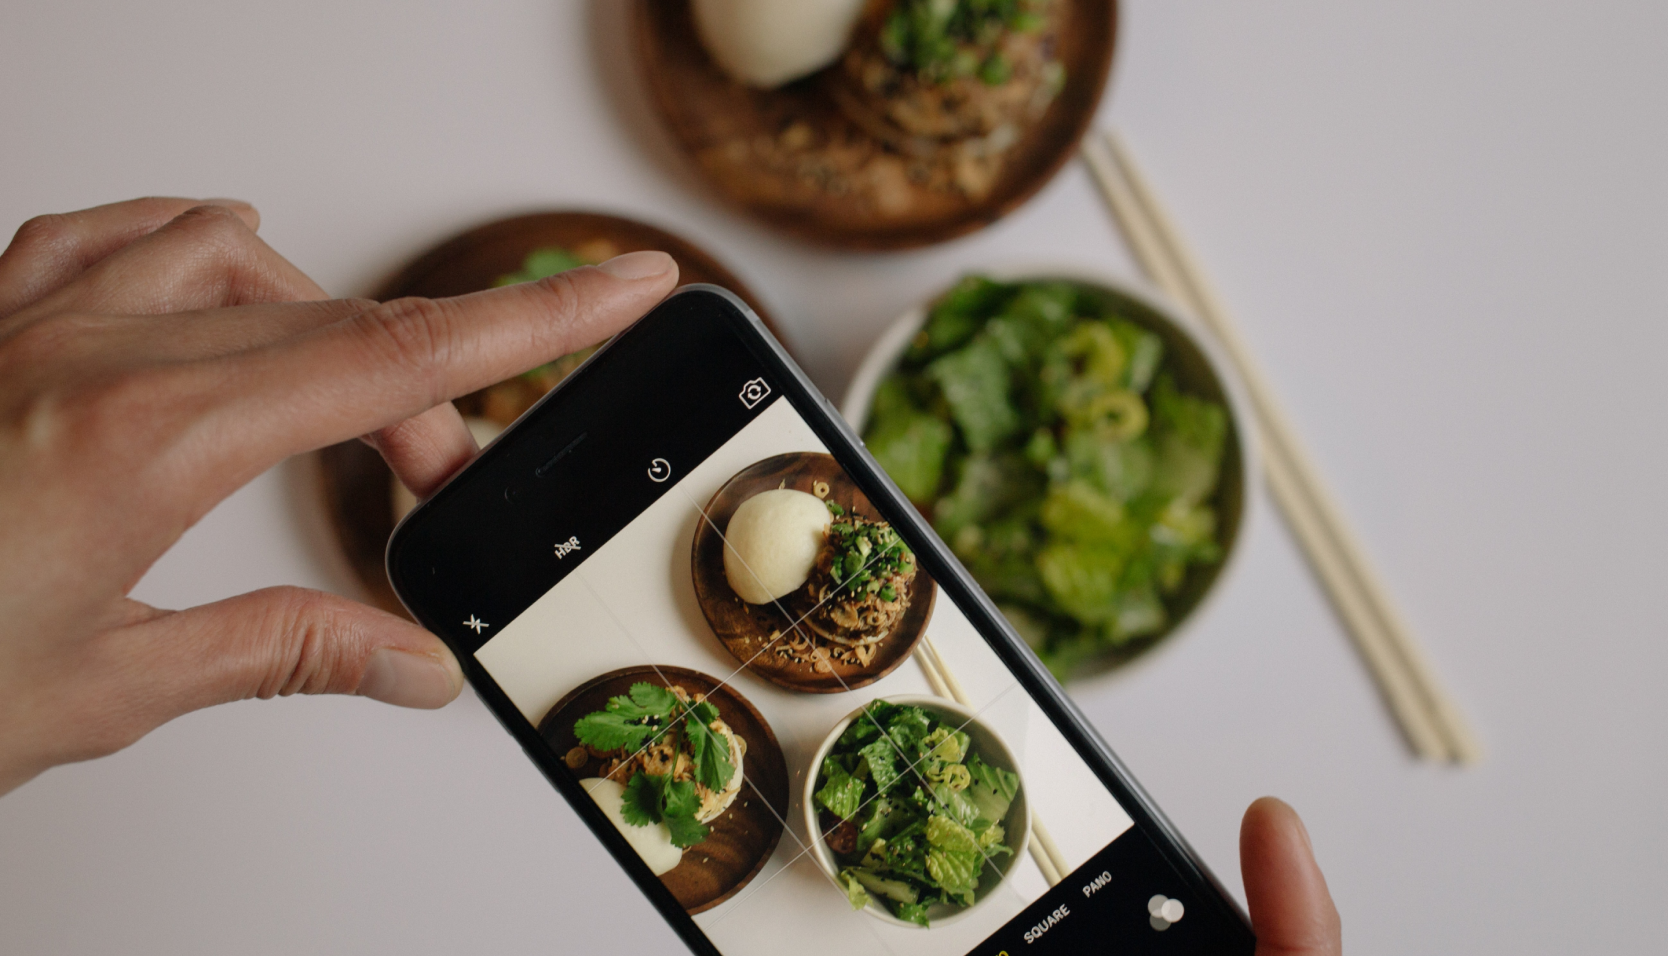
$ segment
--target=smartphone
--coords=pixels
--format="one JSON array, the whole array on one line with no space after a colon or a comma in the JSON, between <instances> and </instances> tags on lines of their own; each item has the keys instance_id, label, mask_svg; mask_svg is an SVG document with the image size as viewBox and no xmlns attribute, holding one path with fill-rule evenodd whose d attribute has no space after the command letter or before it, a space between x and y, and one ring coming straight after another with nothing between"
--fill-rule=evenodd
<instances>
[{"instance_id":1,"label":"smartphone","mask_svg":"<svg viewBox=\"0 0 1668 956\"><path fill-rule=\"evenodd\" d=\"M1256 943L1244 916L858 439L740 299L717 286L685 286L594 355L397 527L387 550L388 576L413 617L448 642L482 700L697 954L900 954L1252 953Z\"/></svg>"}]
</instances>

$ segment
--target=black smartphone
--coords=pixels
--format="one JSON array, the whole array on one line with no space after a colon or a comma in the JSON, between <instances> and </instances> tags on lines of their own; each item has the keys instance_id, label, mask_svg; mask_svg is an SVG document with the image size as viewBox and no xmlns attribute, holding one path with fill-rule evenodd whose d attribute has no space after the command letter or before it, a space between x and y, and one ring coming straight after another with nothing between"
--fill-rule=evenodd
<instances>
[{"instance_id":1,"label":"black smartphone","mask_svg":"<svg viewBox=\"0 0 1668 956\"><path fill-rule=\"evenodd\" d=\"M838 415L741 301L717 286L685 286L598 352L400 524L387 548L393 588L416 619L448 642L481 697L694 951L705 954L839 954L1251 953L1256 943L1244 916Z\"/></svg>"}]
</instances>

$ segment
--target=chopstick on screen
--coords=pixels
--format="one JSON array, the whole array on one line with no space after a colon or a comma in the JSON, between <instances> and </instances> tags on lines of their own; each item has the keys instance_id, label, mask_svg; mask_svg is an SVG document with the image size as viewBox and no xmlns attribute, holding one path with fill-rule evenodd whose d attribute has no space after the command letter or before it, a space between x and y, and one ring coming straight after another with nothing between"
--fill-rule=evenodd
<instances>
[{"instance_id":1,"label":"chopstick on screen","mask_svg":"<svg viewBox=\"0 0 1668 956\"><path fill-rule=\"evenodd\" d=\"M1468 724L1443 689L1428 660L1325 487L1239 331L1120 139L1110 130L1091 130L1082 144L1082 155L1141 267L1162 291L1202 320L1219 341L1244 382L1262 443L1265 474L1270 490L1362 656L1412 750L1420 757L1463 764L1479 761L1482 752Z\"/></svg>"},{"instance_id":2,"label":"chopstick on screen","mask_svg":"<svg viewBox=\"0 0 1668 956\"><path fill-rule=\"evenodd\" d=\"M964 689L946 664L928 635L923 635L922 641L913 656L936 695L954 700L965 707L972 707L971 702ZM1059 884L1070 871L1063 854L1055 843L1038 815L1033 811L1031 815L1031 832L1030 851L1045 880L1051 887Z\"/></svg>"}]
</instances>

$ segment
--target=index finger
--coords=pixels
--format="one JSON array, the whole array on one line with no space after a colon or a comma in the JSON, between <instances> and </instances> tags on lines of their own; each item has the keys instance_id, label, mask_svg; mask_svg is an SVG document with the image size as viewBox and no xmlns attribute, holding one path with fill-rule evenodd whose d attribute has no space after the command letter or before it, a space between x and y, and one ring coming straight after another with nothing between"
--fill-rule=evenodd
<instances>
[{"instance_id":1,"label":"index finger","mask_svg":"<svg viewBox=\"0 0 1668 956\"><path fill-rule=\"evenodd\" d=\"M678 270L671 257L659 252L638 252L541 280L450 299L405 299L392 301L268 347L230 357L215 377L223 394L213 413L230 439L222 444L243 480L287 456L369 433L613 335L648 311L676 286Z\"/></svg>"}]
</instances>

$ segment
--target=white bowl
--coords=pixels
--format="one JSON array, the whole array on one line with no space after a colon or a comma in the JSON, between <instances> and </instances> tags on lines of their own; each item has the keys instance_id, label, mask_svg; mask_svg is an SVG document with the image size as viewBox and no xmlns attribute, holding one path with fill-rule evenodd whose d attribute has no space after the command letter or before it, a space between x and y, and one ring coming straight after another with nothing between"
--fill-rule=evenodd
<instances>
[{"instance_id":1,"label":"white bowl","mask_svg":"<svg viewBox=\"0 0 1668 956\"><path fill-rule=\"evenodd\" d=\"M1024 775L1012 753L1002 739L967 708L951 700L924 696L898 696L880 699L888 704L918 707L968 734L971 740L970 749L991 766L1015 773L1019 778L1019 789L1002 824L1005 830L1005 843L1014 852L983 869L973 905L967 908L936 903L929 911L930 929L959 920L983 904L1011 873L1027 849L1031 825ZM832 880L841 868L823 838L815 796L824 760L847 727L868 707L866 703L841 720L819 747L810 765L802 801L807 832L810 836L813 855ZM897 918L876 899L864 910L871 915L892 924L920 929L919 925Z\"/></svg>"},{"instance_id":2,"label":"white bowl","mask_svg":"<svg viewBox=\"0 0 1668 956\"><path fill-rule=\"evenodd\" d=\"M1125 656L1104 655L1077 675L1103 673L1145 656L1150 649L1168 642L1201 616L1200 612L1238 564L1238 545L1260 478L1257 440L1244 390L1236 370L1198 319L1155 290L1105 276L1066 269L1038 269L1021 272L994 270L984 274L1003 282L1062 280L1101 292L1132 306L1126 317L1160 336L1165 345L1164 368L1173 370L1182 389L1223 403L1232 425L1216 499L1223 559L1214 566L1191 571L1180 595L1165 601L1171 616L1168 626L1156 635L1142 639L1137 650ZM854 430L861 433L866 424L872 399L882 379L892 371L926 320L928 302L903 312L878 338L858 366L839 408Z\"/></svg>"}]
</instances>

